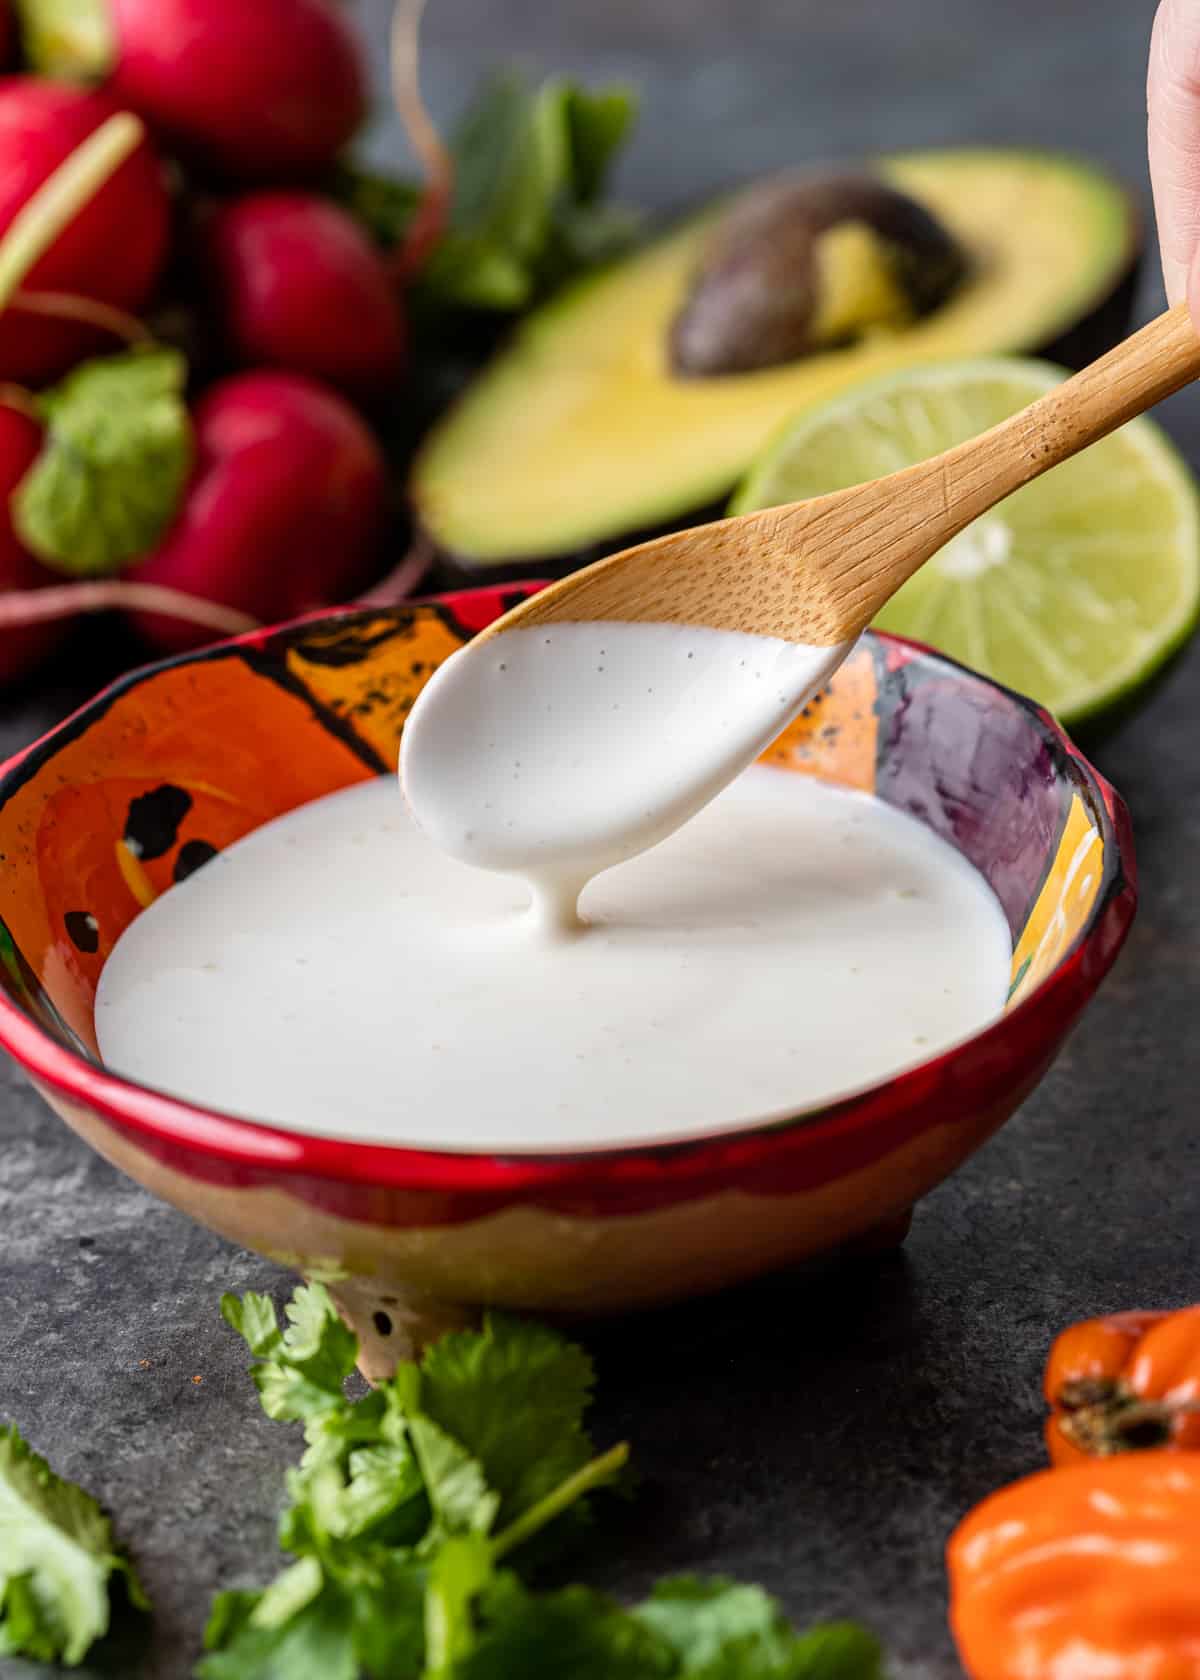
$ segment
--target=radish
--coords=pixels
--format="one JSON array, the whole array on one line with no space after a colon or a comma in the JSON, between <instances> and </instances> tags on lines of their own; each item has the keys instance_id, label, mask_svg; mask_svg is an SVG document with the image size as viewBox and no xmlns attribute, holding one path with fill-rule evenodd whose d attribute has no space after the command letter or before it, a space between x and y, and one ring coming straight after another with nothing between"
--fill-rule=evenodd
<instances>
[{"instance_id":1,"label":"radish","mask_svg":"<svg viewBox=\"0 0 1200 1680\"><path fill-rule=\"evenodd\" d=\"M365 74L358 42L338 0L70 0L22 0L26 48L34 64L52 74L104 78L112 95L164 134L176 149L236 180L270 180L311 173L330 163L360 125L366 110Z\"/></svg>"},{"instance_id":2,"label":"radish","mask_svg":"<svg viewBox=\"0 0 1200 1680\"><path fill-rule=\"evenodd\" d=\"M194 409L196 464L179 515L159 549L124 576L138 584L165 585L270 623L354 596L376 571L386 496L385 461L372 435L355 411L336 393L303 376L284 372L254 371L226 378L211 387ZM135 612L132 619L145 638L163 652L183 651L210 639L192 623L158 613Z\"/></svg>"},{"instance_id":3,"label":"radish","mask_svg":"<svg viewBox=\"0 0 1200 1680\"><path fill-rule=\"evenodd\" d=\"M10 300L0 320L0 379L40 384L66 369L105 338L105 313L116 317L139 310L149 298L165 258L169 232L169 203L162 166L144 133L111 174L69 211L55 237L21 277L22 292ZM37 231L22 227L21 211L53 173L118 111L107 96L28 76L0 77L0 240Z\"/></svg>"},{"instance_id":4,"label":"radish","mask_svg":"<svg viewBox=\"0 0 1200 1680\"><path fill-rule=\"evenodd\" d=\"M396 382L402 363L404 343L403 319L396 289L376 248L351 216L328 200L303 192L260 192L219 206L201 231L207 299L212 305L228 349L242 363L278 366L321 378L359 396L388 390Z\"/></svg>"},{"instance_id":5,"label":"radish","mask_svg":"<svg viewBox=\"0 0 1200 1680\"><path fill-rule=\"evenodd\" d=\"M0 406L0 600L5 592L33 590L53 581L53 576L22 545L14 532L10 509L11 496L41 448L41 429L34 419L6 404ZM36 667L62 638L63 624L55 622L33 622L16 628L0 630L0 686L8 686Z\"/></svg>"}]
</instances>

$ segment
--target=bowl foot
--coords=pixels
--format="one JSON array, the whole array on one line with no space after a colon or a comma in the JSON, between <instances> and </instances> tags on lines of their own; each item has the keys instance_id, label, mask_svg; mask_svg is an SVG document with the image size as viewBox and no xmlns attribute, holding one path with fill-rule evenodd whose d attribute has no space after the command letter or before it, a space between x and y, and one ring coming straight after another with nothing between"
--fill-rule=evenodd
<instances>
[{"instance_id":1,"label":"bowl foot","mask_svg":"<svg viewBox=\"0 0 1200 1680\"><path fill-rule=\"evenodd\" d=\"M914 1211L911 1206L870 1227L843 1245L843 1252L854 1257L869 1257L895 1251L902 1247L911 1229Z\"/></svg>"},{"instance_id":2,"label":"bowl foot","mask_svg":"<svg viewBox=\"0 0 1200 1680\"><path fill-rule=\"evenodd\" d=\"M450 1330L470 1327L478 1322L478 1313L467 1305L403 1293L378 1280L345 1279L328 1288L343 1319L355 1333L359 1342L358 1369L368 1383L373 1383L392 1375L399 1361L417 1356L425 1346Z\"/></svg>"}]
</instances>

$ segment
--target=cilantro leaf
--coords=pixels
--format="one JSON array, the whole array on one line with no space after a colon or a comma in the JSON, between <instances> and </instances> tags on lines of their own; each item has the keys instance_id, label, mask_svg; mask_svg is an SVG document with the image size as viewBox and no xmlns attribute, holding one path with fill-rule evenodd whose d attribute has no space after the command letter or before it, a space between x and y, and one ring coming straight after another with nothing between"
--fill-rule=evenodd
<instances>
[{"instance_id":1,"label":"cilantro leaf","mask_svg":"<svg viewBox=\"0 0 1200 1680\"><path fill-rule=\"evenodd\" d=\"M196 1680L358 1680L360 1668L353 1640L354 1607L351 1595L337 1586L326 1586L291 1617L265 1625L258 1620L258 1610L268 1595L224 1594L218 1599L204 1636L208 1653L195 1669Z\"/></svg>"},{"instance_id":2,"label":"cilantro leaf","mask_svg":"<svg viewBox=\"0 0 1200 1680\"><path fill-rule=\"evenodd\" d=\"M488 1484L501 1495L499 1521L509 1523L590 1461L594 1448L582 1424L595 1381L591 1360L581 1348L547 1327L495 1313L487 1315L483 1331L448 1334L430 1348L421 1364L421 1403L426 1413L479 1461Z\"/></svg>"},{"instance_id":3,"label":"cilantro leaf","mask_svg":"<svg viewBox=\"0 0 1200 1680\"><path fill-rule=\"evenodd\" d=\"M224 1594L213 1607L199 1680L579 1680L880 1680L880 1650L871 1635L851 1624L829 1624L799 1636L764 1590L721 1579L664 1580L646 1602L628 1611L584 1587L533 1595L501 1561L513 1556L530 1566L530 1541L622 1470L629 1452L624 1443L595 1458L583 1422L594 1382L585 1351L546 1327L493 1313L480 1330L449 1335L359 1400L348 1400L343 1386L358 1349L323 1287L297 1288L282 1329L267 1296L224 1297L221 1310L255 1355L254 1376L269 1415L304 1418L307 1451L287 1479L291 1502L280 1522L280 1543L297 1558L264 1592ZM36 1609L19 1579L11 1613L34 1642L41 1637Z\"/></svg>"},{"instance_id":4,"label":"cilantro leaf","mask_svg":"<svg viewBox=\"0 0 1200 1680\"><path fill-rule=\"evenodd\" d=\"M531 1595L512 1574L505 1573L483 1594L477 1609L478 1630L472 1650L452 1668L455 1680L573 1680L656 1680L678 1673L671 1651L647 1628L602 1595L577 1585L549 1594Z\"/></svg>"},{"instance_id":5,"label":"cilantro leaf","mask_svg":"<svg viewBox=\"0 0 1200 1680\"><path fill-rule=\"evenodd\" d=\"M43 1604L35 1587L32 1573L10 1576L0 1597L0 1655L22 1654L39 1662L54 1662L63 1650L61 1623L52 1606Z\"/></svg>"},{"instance_id":6,"label":"cilantro leaf","mask_svg":"<svg viewBox=\"0 0 1200 1680\"><path fill-rule=\"evenodd\" d=\"M373 1680L416 1680L425 1670L424 1622L427 1578L424 1567L402 1552L376 1557L370 1588L359 1587L353 1594L353 1639L359 1664Z\"/></svg>"},{"instance_id":7,"label":"cilantro leaf","mask_svg":"<svg viewBox=\"0 0 1200 1680\"><path fill-rule=\"evenodd\" d=\"M223 1319L246 1341L251 1353L257 1358L270 1358L283 1345L273 1301L266 1295L249 1291L240 1298L231 1293L222 1294L220 1308Z\"/></svg>"},{"instance_id":8,"label":"cilantro leaf","mask_svg":"<svg viewBox=\"0 0 1200 1680\"><path fill-rule=\"evenodd\" d=\"M352 1539L369 1534L379 1538L382 1525L387 1524L386 1540L392 1544L414 1543L428 1518L424 1478L410 1446L382 1444L355 1450L349 1457L349 1480L341 1500L339 1520L341 1538Z\"/></svg>"},{"instance_id":9,"label":"cilantro leaf","mask_svg":"<svg viewBox=\"0 0 1200 1680\"><path fill-rule=\"evenodd\" d=\"M349 1542L362 1539L396 1545L413 1545L429 1524L429 1507L422 1475L409 1439L407 1422L394 1403L393 1384L385 1384L357 1400L348 1400L343 1387L357 1356L357 1339L341 1320L323 1285L298 1286L285 1310L287 1328L281 1331L272 1301L264 1295L223 1296L220 1310L230 1326L242 1336L258 1361L252 1371L264 1409L274 1418L304 1418L307 1446L300 1466L288 1474L291 1503L280 1519L279 1538L283 1548L302 1555L325 1555L330 1541Z\"/></svg>"},{"instance_id":10,"label":"cilantro leaf","mask_svg":"<svg viewBox=\"0 0 1200 1680\"><path fill-rule=\"evenodd\" d=\"M700 1580L690 1576L660 1581L650 1598L631 1612L641 1625L651 1630L676 1654L678 1674L700 1680L876 1680L880 1670L880 1650L871 1635L851 1624L830 1624L798 1637L776 1603L763 1589L722 1579Z\"/></svg>"},{"instance_id":11,"label":"cilantro leaf","mask_svg":"<svg viewBox=\"0 0 1200 1680\"><path fill-rule=\"evenodd\" d=\"M282 1571L258 1597L248 1619L257 1627L276 1628L290 1620L314 1602L323 1590L325 1579L321 1565L315 1557L306 1556Z\"/></svg>"},{"instance_id":12,"label":"cilantro leaf","mask_svg":"<svg viewBox=\"0 0 1200 1680\"><path fill-rule=\"evenodd\" d=\"M192 428L184 398L187 364L180 352L164 348L139 349L82 363L55 387L35 398L46 427L41 451L11 497L14 523L22 542L50 567L74 575L106 575L153 549L174 517L190 474L193 452Z\"/></svg>"},{"instance_id":13,"label":"cilantro leaf","mask_svg":"<svg viewBox=\"0 0 1200 1680\"><path fill-rule=\"evenodd\" d=\"M447 1539L437 1551L429 1570L424 1615L427 1672L431 1675L450 1673L458 1660L469 1654L474 1641L472 1606L493 1577L492 1549L480 1535L463 1535Z\"/></svg>"},{"instance_id":14,"label":"cilantro leaf","mask_svg":"<svg viewBox=\"0 0 1200 1680\"><path fill-rule=\"evenodd\" d=\"M213 1601L204 1635L205 1650L219 1650L233 1641L249 1622L252 1613L263 1594L261 1590L230 1589L217 1594Z\"/></svg>"},{"instance_id":15,"label":"cilantro leaf","mask_svg":"<svg viewBox=\"0 0 1200 1680\"><path fill-rule=\"evenodd\" d=\"M382 1445L353 1453L345 1473L331 1462L289 1473L288 1489L292 1502L280 1519L279 1537L282 1548L297 1554L313 1552L326 1555L329 1541L377 1543L394 1546L412 1545L423 1535L429 1524L430 1508L421 1471L410 1447Z\"/></svg>"},{"instance_id":16,"label":"cilantro leaf","mask_svg":"<svg viewBox=\"0 0 1200 1680\"><path fill-rule=\"evenodd\" d=\"M311 1558L286 1570L262 1593L227 1592L216 1599L205 1635L206 1656L196 1670L196 1680L357 1680L362 1672L380 1680L419 1680L425 1666L423 1622L427 1571L407 1555L371 1549L358 1555L346 1555L344 1572L326 1569Z\"/></svg>"},{"instance_id":17,"label":"cilantro leaf","mask_svg":"<svg viewBox=\"0 0 1200 1680\"><path fill-rule=\"evenodd\" d=\"M416 1415L409 1422L411 1436L437 1530L444 1534L464 1533L486 1535L494 1522L500 1503L500 1496L490 1488L481 1465L458 1441L427 1417Z\"/></svg>"},{"instance_id":18,"label":"cilantro leaf","mask_svg":"<svg viewBox=\"0 0 1200 1680\"><path fill-rule=\"evenodd\" d=\"M285 1309L288 1327L280 1333L270 1300L252 1292L242 1299L228 1293L221 1298L221 1315L246 1341L258 1361L252 1372L264 1411L274 1419L312 1419L348 1406L342 1387L355 1365L358 1349L355 1334L342 1322L323 1284L299 1286Z\"/></svg>"},{"instance_id":19,"label":"cilantro leaf","mask_svg":"<svg viewBox=\"0 0 1200 1680\"><path fill-rule=\"evenodd\" d=\"M850 1621L815 1626L796 1639L793 1666L789 1673L796 1680L881 1680L883 1673L883 1654L878 1640L868 1630Z\"/></svg>"},{"instance_id":20,"label":"cilantro leaf","mask_svg":"<svg viewBox=\"0 0 1200 1680\"><path fill-rule=\"evenodd\" d=\"M58 1477L12 1425L0 1430L0 1655L24 1653L43 1661L60 1660L69 1665L79 1664L92 1643L108 1630L110 1609L109 1586L113 1573L124 1573L129 1599L141 1609L148 1605L131 1567L114 1546L110 1523L96 1501L80 1488Z\"/></svg>"},{"instance_id":21,"label":"cilantro leaf","mask_svg":"<svg viewBox=\"0 0 1200 1680\"><path fill-rule=\"evenodd\" d=\"M284 1343L289 1359L303 1368L312 1379L341 1393L341 1386L354 1368L359 1346L355 1334L341 1319L326 1288L321 1284L309 1284L297 1287L285 1308L288 1327L284 1332Z\"/></svg>"},{"instance_id":22,"label":"cilantro leaf","mask_svg":"<svg viewBox=\"0 0 1200 1680\"><path fill-rule=\"evenodd\" d=\"M325 1463L345 1467L354 1451L386 1441L407 1439L403 1426L398 1433L391 1433L390 1404L386 1383L381 1385L355 1401L344 1400L341 1405L317 1410L305 1420L306 1449L301 1461L302 1468L309 1469Z\"/></svg>"}]
</instances>

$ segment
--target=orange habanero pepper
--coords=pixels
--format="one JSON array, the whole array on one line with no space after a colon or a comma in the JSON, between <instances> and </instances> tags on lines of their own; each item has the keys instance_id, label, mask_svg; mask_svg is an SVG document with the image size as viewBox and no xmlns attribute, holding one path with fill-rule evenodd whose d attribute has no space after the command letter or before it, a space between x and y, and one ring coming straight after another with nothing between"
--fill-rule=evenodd
<instances>
[{"instance_id":1,"label":"orange habanero pepper","mask_svg":"<svg viewBox=\"0 0 1200 1680\"><path fill-rule=\"evenodd\" d=\"M1200 1453L1129 1453L1038 1473L989 1497L967 1517L950 1540L947 1557L951 1588L951 1626L964 1667L973 1680L1196 1680L1200 1673Z\"/></svg>"},{"instance_id":2,"label":"orange habanero pepper","mask_svg":"<svg viewBox=\"0 0 1200 1680\"><path fill-rule=\"evenodd\" d=\"M1064 1331L1053 1344L1045 1373L1044 1393L1051 1410L1044 1429L1051 1462L1059 1466L1120 1452L1150 1448L1200 1451L1200 1305L1173 1312L1128 1312L1086 1321Z\"/></svg>"}]
</instances>

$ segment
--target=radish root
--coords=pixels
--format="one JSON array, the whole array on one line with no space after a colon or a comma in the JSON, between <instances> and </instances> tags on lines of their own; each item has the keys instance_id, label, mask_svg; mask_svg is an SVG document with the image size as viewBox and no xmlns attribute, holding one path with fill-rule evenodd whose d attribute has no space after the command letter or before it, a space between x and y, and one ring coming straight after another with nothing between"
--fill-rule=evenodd
<instances>
[{"instance_id":1,"label":"radish root","mask_svg":"<svg viewBox=\"0 0 1200 1680\"><path fill-rule=\"evenodd\" d=\"M424 534L418 534L399 564L355 603L364 607L389 607L399 604L409 596L426 572L433 558L433 544Z\"/></svg>"},{"instance_id":2,"label":"radish root","mask_svg":"<svg viewBox=\"0 0 1200 1680\"><path fill-rule=\"evenodd\" d=\"M404 237L390 259L393 273L398 280L410 280L418 274L446 227L454 191L454 162L423 101L419 81L419 30L426 0L395 0L390 39L390 67L393 98L410 143L425 173L425 191Z\"/></svg>"},{"instance_id":3,"label":"radish root","mask_svg":"<svg viewBox=\"0 0 1200 1680\"><path fill-rule=\"evenodd\" d=\"M29 291L20 288L10 297L9 308L22 313L34 314L91 325L120 339L131 346L155 343L154 336L141 320L114 306L76 294L46 291Z\"/></svg>"},{"instance_id":4,"label":"radish root","mask_svg":"<svg viewBox=\"0 0 1200 1680\"><path fill-rule=\"evenodd\" d=\"M44 418L32 393L24 386L11 382L0 382L0 405L15 410L41 428L44 423Z\"/></svg>"},{"instance_id":5,"label":"radish root","mask_svg":"<svg viewBox=\"0 0 1200 1680\"><path fill-rule=\"evenodd\" d=\"M242 634L260 627L255 619L237 609L165 586L115 578L84 581L29 590L0 592L0 630L18 628L82 614L116 610L157 613L186 621L224 636Z\"/></svg>"}]
</instances>

